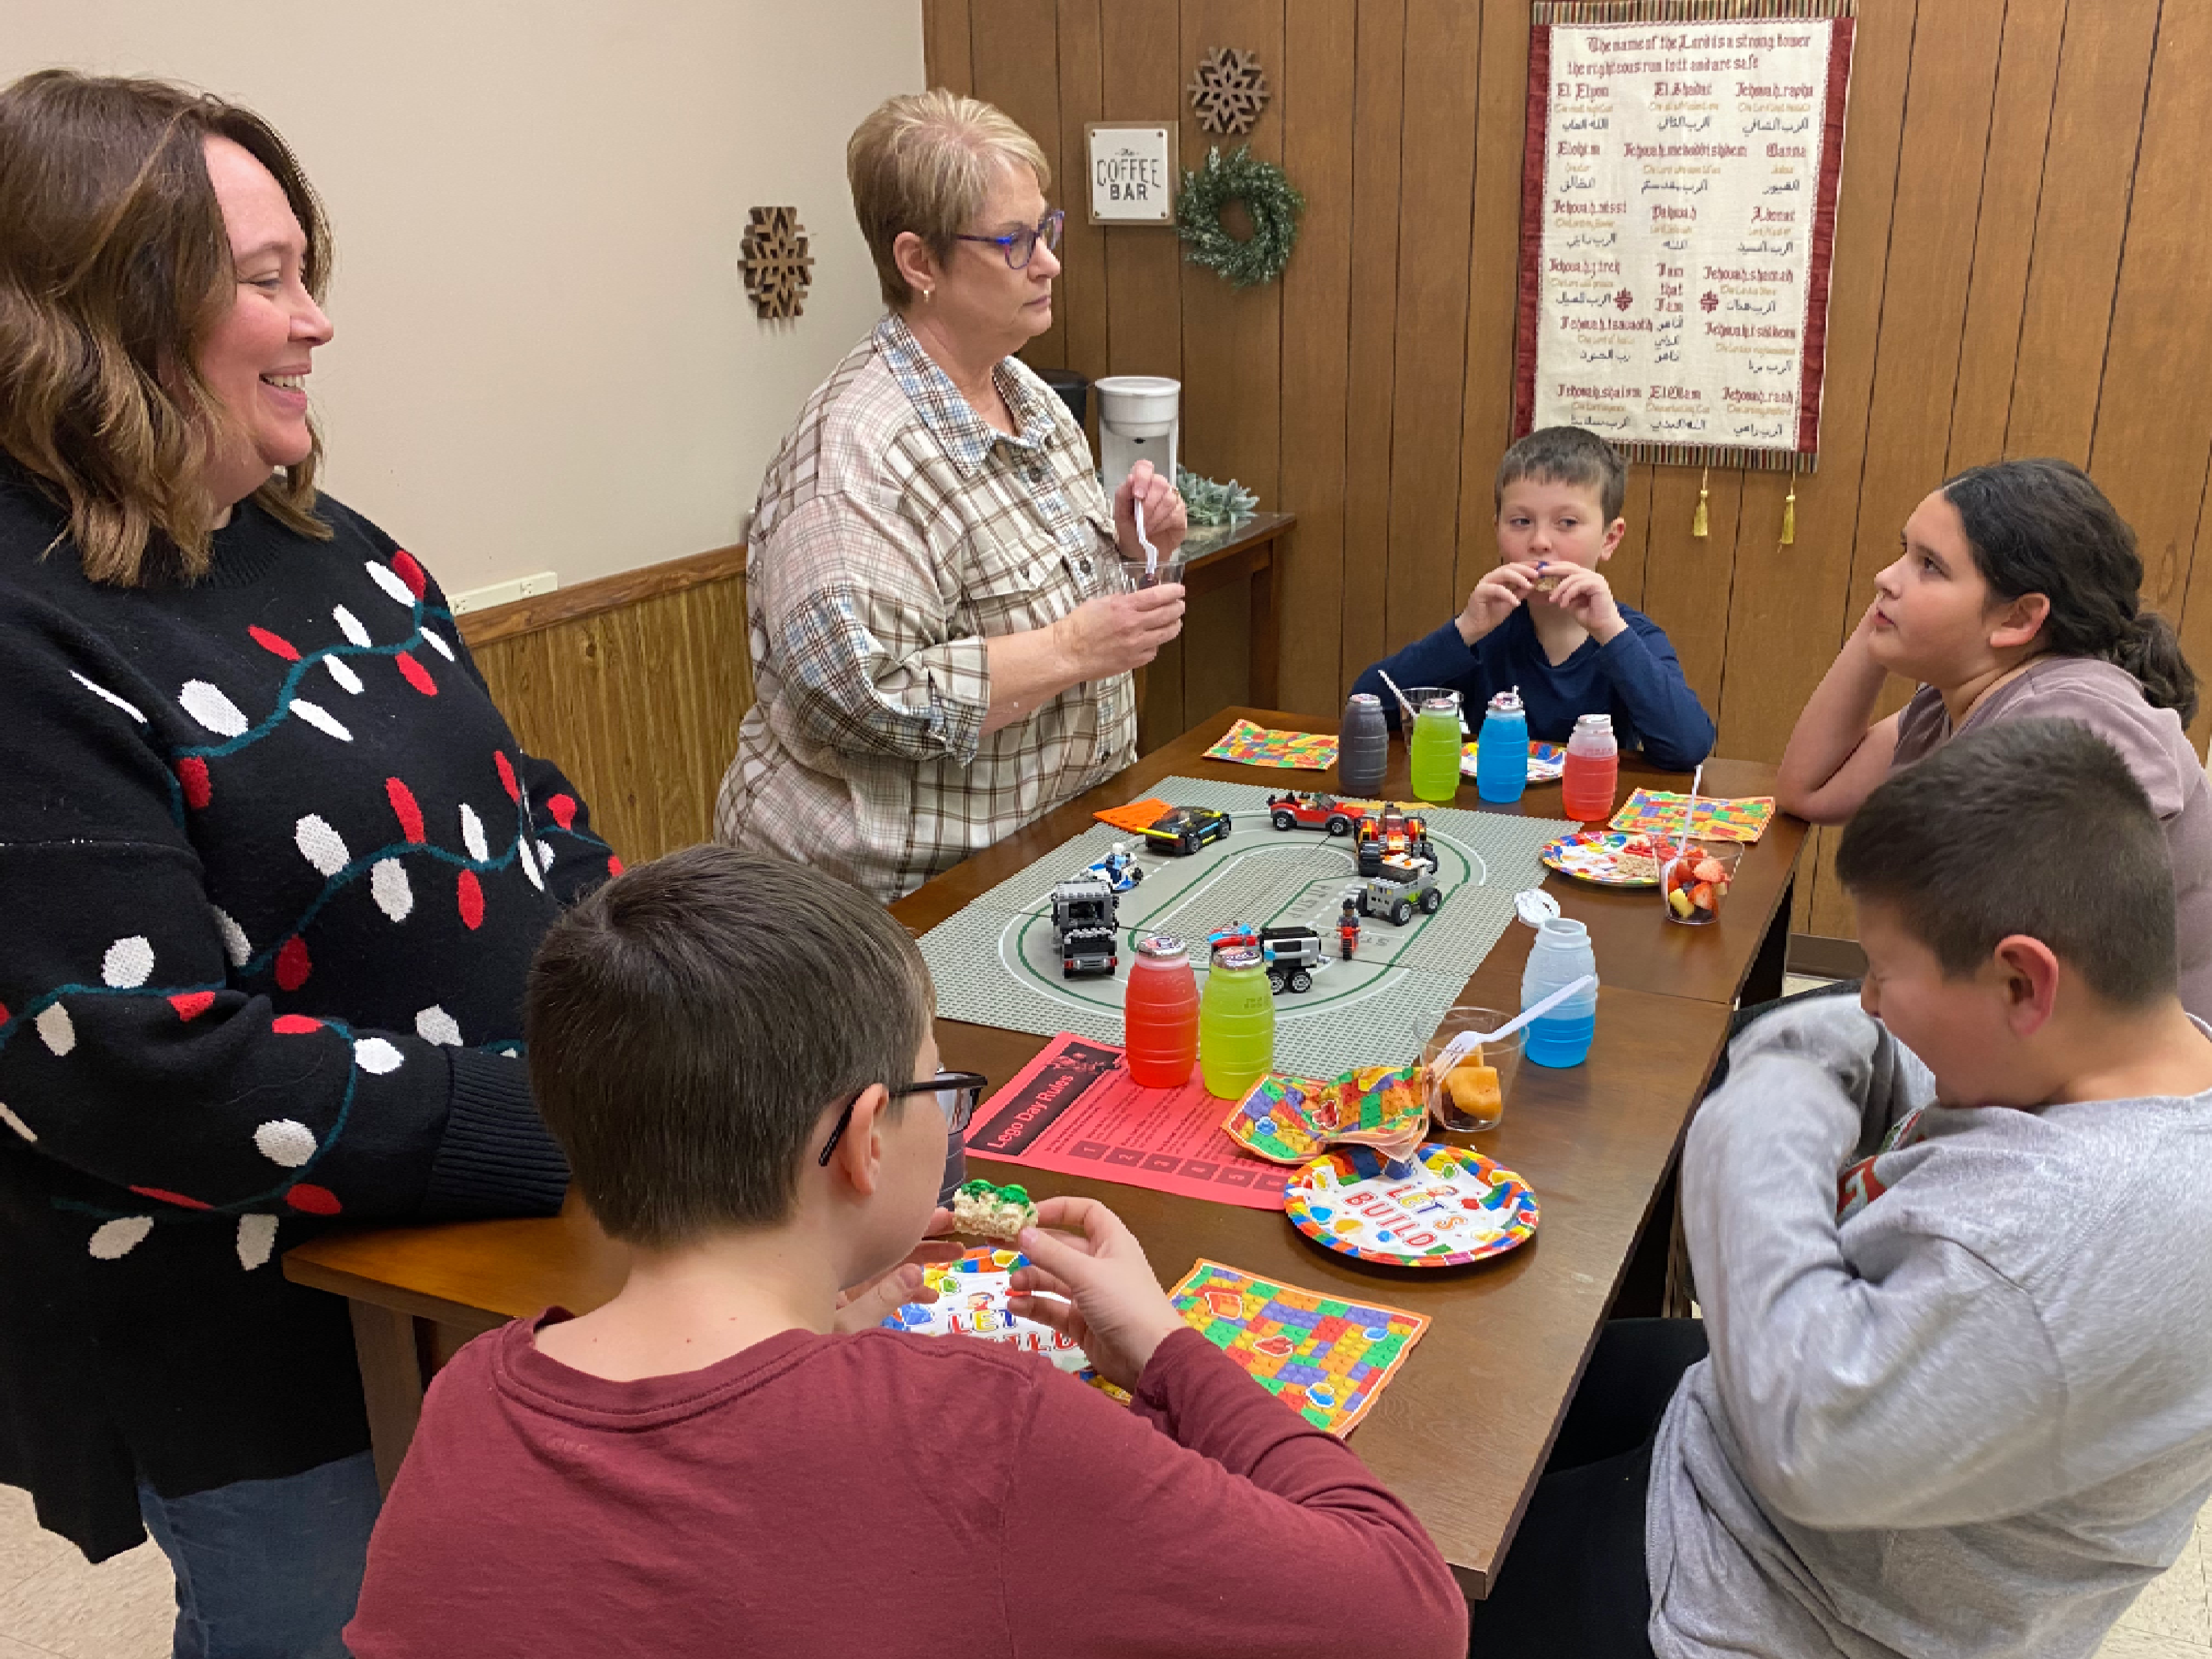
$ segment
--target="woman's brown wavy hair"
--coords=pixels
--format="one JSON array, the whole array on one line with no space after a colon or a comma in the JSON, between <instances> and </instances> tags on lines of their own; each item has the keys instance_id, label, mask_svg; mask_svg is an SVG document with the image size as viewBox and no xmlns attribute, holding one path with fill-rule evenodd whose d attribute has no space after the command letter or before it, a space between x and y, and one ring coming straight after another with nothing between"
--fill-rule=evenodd
<instances>
[{"instance_id":1,"label":"woman's brown wavy hair","mask_svg":"<svg viewBox=\"0 0 2212 1659\"><path fill-rule=\"evenodd\" d=\"M237 105L155 79L91 76L52 69L27 75L0 91L0 447L69 511L69 532L91 580L140 586L166 566L189 580L206 571L216 513L201 484L204 465L230 419L199 372L200 348L234 301L236 276L225 223L205 165L203 143L211 135L238 143L279 182L306 235L304 285L319 301L327 281L331 248L321 206L289 149L266 121ZM297 532L323 538L331 532L312 513L321 444L319 432L305 462L280 471L254 495L266 511Z\"/></svg>"}]
</instances>

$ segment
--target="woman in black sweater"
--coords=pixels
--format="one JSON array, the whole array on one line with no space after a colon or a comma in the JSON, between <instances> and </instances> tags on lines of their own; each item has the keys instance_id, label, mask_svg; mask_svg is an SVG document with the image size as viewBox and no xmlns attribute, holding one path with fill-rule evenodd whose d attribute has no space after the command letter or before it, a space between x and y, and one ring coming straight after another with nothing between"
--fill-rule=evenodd
<instances>
[{"instance_id":1,"label":"woman in black sweater","mask_svg":"<svg viewBox=\"0 0 2212 1659\"><path fill-rule=\"evenodd\" d=\"M43 71L0 91L0 1481L30 1487L42 1522L99 1560L140 1540L142 1516L179 1571L179 1654L337 1654L377 1498L346 1305L283 1279L281 1251L343 1223L553 1212L568 1171L538 1118L518 1057L524 970L561 902L618 867L559 773L516 744L423 567L380 530L313 489L319 448L301 382L331 329L318 304L331 253L317 201L282 139L249 112L161 84Z\"/></svg>"}]
</instances>

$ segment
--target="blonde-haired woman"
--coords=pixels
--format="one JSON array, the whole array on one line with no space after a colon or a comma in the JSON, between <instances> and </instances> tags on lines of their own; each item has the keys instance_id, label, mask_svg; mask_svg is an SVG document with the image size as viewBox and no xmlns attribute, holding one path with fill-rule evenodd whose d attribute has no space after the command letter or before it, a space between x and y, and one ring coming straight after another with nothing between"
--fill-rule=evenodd
<instances>
[{"instance_id":1,"label":"blonde-haired woman","mask_svg":"<svg viewBox=\"0 0 2212 1659\"><path fill-rule=\"evenodd\" d=\"M379 1499L346 1304L285 1280L278 1254L336 1222L551 1212L562 1201L567 1169L537 1116L517 1054L525 969L562 897L607 874L611 858L560 775L514 743L422 567L379 529L314 489L319 446L303 386L331 327L319 304L331 252L318 203L283 140L249 111L161 83L41 71L0 89L0 1482L31 1489L42 1522L100 1559L153 1534L177 1569L179 1655L340 1655Z\"/></svg>"},{"instance_id":2,"label":"blonde-haired woman","mask_svg":"<svg viewBox=\"0 0 2212 1659\"><path fill-rule=\"evenodd\" d=\"M1148 538L1165 555L1181 545L1188 520L1170 482L1141 462L1109 507L1080 429L1056 396L1012 354L1049 327L1061 216L1045 204L1051 171L1034 140L993 106L941 91L892 98L864 120L848 143L848 178L889 313L805 404L762 483L750 553L751 651L757 695L720 793L716 823L721 840L825 866L888 902L1100 781L1134 757L1136 714L1131 674L1179 631L1184 601L1179 584L1125 592L1118 558L1138 552L1134 507L1141 502Z\"/></svg>"}]
</instances>

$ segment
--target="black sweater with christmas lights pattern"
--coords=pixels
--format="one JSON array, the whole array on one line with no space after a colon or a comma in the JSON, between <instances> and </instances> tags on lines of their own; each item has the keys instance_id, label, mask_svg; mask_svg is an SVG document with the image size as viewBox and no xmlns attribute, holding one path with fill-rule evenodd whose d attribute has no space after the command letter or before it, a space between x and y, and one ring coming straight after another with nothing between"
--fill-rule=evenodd
<instances>
[{"instance_id":1,"label":"black sweater with christmas lights pattern","mask_svg":"<svg viewBox=\"0 0 2212 1659\"><path fill-rule=\"evenodd\" d=\"M0 1481L30 1487L42 1522L100 1559L138 1542L137 1479L167 1497L300 1472L368 1444L346 1304L284 1279L280 1253L335 1224L552 1212L562 1202L568 1171L533 1108L520 1055L520 1000L527 962L562 902L618 867L564 779L518 746L422 567L370 523L324 497L329 541L302 537L247 501L218 534L208 576L125 590L86 580L57 506L0 457Z\"/></svg>"}]
</instances>

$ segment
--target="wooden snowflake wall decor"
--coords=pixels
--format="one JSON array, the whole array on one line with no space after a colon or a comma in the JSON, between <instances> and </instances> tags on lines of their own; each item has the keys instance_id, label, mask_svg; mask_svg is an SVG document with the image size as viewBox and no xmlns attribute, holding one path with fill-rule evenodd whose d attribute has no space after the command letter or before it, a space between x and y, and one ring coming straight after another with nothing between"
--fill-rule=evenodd
<instances>
[{"instance_id":1,"label":"wooden snowflake wall decor","mask_svg":"<svg viewBox=\"0 0 2212 1659\"><path fill-rule=\"evenodd\" d=\"M769 319L793 319L801 314L813 263L809 249L809 240L793 206L751 208L749 225L741 241L745 286L760 317Z\"/></svg>"},{"instance_id":2,"label":"wooden snowflake wall decor","mask_svg":"<svg viewBox=\"0 0 2212 1659\"><path fill-rule=\"evenodd\" d=\"M1224 47L1207 49L1188 88L1200 126L1211 134L1243 135L1249 132L1268 100L1268 88L1256 54Z\"/></svg>"}]
</instances>

